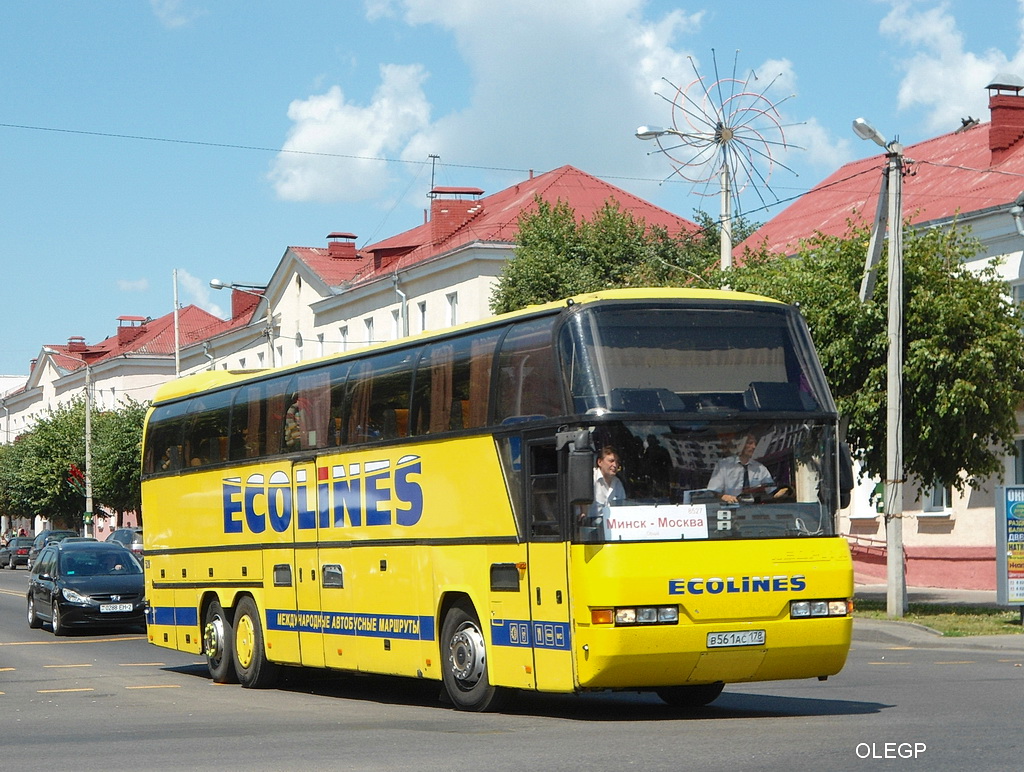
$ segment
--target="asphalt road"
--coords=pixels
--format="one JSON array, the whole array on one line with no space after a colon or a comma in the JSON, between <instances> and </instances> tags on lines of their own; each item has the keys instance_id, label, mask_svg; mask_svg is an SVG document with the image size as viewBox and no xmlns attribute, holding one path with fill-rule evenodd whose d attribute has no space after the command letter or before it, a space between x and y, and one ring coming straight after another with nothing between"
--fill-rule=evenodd
<instances>
[{"instance_id":1,"label":"asphalt road","mask_svg":"<svg viewBox=\"0 0 1024 772\"><path fill-rule=\"evenodd\" d=\"M438 684L316 671L290 671L281 688L261 692L212 684L198 658L149 645L142 634L114 632L55 638L48 629L30 630L25 619L25 571L0 571L0 765L3 769L116 770L122 769L285 770L589 770L863 770L909 766L930 770L1015 770L1021 767L1020 729L1024 704L1024 655L1020 648L986 648L924 635L909 641L888 633L857 636L846 670L826 682L804 681L730 686L712 706L688 714L675 712L650 695L521 695L506 712L480 715L457 712L441 700Z\"/></svg>"}]
</instances>

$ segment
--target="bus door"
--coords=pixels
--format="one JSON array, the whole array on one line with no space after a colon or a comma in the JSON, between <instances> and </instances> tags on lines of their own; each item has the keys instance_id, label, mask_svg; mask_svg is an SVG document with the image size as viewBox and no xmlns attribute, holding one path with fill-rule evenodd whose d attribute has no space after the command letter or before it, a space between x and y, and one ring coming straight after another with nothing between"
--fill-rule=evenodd
<instances>
[{"instance_id":1,"label":"bus door","mask_svg":"<svg viewBox=\"0 0 1024 772\"><path fill-rule=\"evenodd\" d=\"M560 488L559 454L552 438L525 439L527 468L526 483L527 487L528 569L531 615L531 640L533 651L536 688L540 690L571 690L574 685L572 661L570 600L568 588L568 558L567 525Z\"/></svg>"},{"instance_id":2,"label":"bus door","mask_svg":"<svg viewBox=\"0 0 1024 772\"><path fill-rule=\"evenodd\" d=\"M297 614L298 639L302 664L311 667L324 667L325 629L331 626L325 622L321 592L323 585L323 567L319 565L319 519L317 467L314 460L295 462L292 468L293 494L293 525L295 542L294 567L295 606Z\"/></svg>"}]
</instances>

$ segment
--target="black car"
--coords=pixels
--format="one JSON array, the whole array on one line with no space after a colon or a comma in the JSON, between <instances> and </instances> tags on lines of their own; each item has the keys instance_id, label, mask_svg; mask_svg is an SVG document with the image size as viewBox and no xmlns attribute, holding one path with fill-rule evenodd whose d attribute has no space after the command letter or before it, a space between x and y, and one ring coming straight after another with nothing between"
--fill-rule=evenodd
<instances>
[{"instance_id":1,"label":"black car","mask_svg":"<svg viewBox=\"0 0 1024 772\"><path fill-rule=\"evenodd\" d=\"M39 554L30 571L27 598L27 616L29 627L38 628L45 622L49 622L55 635L65 635L71 628L94 627L144 627L146 607L142 566L131 551L116 543L89 541L49 543Z\"/></svg>"},{"instance_id":2,"label":"black car","mask_svg":"<svg viewBox=\"0 0 1024 772\"><path fill-rule=\"evenodd\" d=\"M49 543L59 541L70 536L79 536L78 532L70 530L54 529L49 529L40 532L35 537L29 550L27 566L31 569L40 551Z\"/></svg>"},{"instance_id":3,"label":"black car","mask_svg":"<svg viewBox=\"0 0 1024 772\"><path fill-rule=\"evenodd\" d=\"M116 542L121 544L141 558L143 551L143 529L140 527L123 527L114 530L106 539L107 542Z\"/></svg>"},{"instance_id":4,"label":"black car","mask_svg":"<svg viewBox=\"0 0 1024 772\"><path fill-rule=\"evenodd\" d=\"M19 565L27 565L29 552L33 541L33 537L12 537L6 545L0 548L0 568L7 568L14 569Z\"/></svg>"}]
</instances>

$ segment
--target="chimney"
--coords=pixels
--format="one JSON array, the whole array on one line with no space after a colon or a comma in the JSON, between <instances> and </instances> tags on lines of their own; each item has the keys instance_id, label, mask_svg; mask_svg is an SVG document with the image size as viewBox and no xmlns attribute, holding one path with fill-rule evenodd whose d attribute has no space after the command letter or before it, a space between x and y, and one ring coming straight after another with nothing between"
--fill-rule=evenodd
<instances>
[{"instance_id":1,"label":"chimney","mask_svg":"<svg viewBox=\"0 0 1024 772\"><path fill-rule=\"evenodd\" d=\"M449 237L482 212L483 208L477 197L483 194L483 189L466 187L435 187L430 191L431 205L431 240L434 245L439 244ZM472 199L462 199L457 196L472 196Z\"/></svg>"},{"instance_id":2,"label":"chimney","mask_svg":"<svg viewBox=\"0 0 1024 772\"><path fill-rule=\"evenodd\" d=\"M355 243L356 235L351 233L341 232L333 232L327 235L328 243L328 256L333 259L355 259L358 257Z\"/></svg>"},{"instance_id":3,"label":"chimney","mask_svg":"<svg viewBox=\"0 0 1024 772\"><path fill-rule=\"evenodd\" d=\"M79 355L83 354L86 350L85 338L82 336L70 336L68 340L67 351L70 353Z\"/></svg>"},{"instance_id":4,"label":"chimney","mask_svg":"<svg viewBox=\"0 0 1024 772\"><path fill-rule=\"evenodd\" d=\"M117 335L119 347L123 348L126 347L138 338L141 334L145 332L145 325L148 320L144 317L136 316L119 316L118 321Z\"/></svg>"},{"instance_id":5,"label":"chimney","mask_svg":"<svg viewBox=\"0 0 1024 772\"><path fill-rule=\"evenodd\" d=\"M989 91L989 106L991 114L991 123L989 135L989 142L994 164L998 162L1009 152L1016 147L1024 136L1024 97L1020 93L1024 86L1024 79L1014 75L1000 74L986 87Z\"/></svg>"}]
</instances>

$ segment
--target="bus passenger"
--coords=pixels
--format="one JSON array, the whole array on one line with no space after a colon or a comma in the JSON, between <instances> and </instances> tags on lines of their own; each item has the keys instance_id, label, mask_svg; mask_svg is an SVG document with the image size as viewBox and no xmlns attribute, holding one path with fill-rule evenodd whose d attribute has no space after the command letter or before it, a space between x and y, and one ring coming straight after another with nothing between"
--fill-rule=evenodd
<instances>
[{"instance_id":1,"label":"bus passenger","mask_svg":"<svg viewBox=\"0 0 1024 772\"><path fill-rule=\"evenodd\" d=\"M786 494L789 489L777 487L768 469L761 463L753 459L753 454L756 448L758 438L750 432L743 437L738 453L719 460L706 487L717 494L724 503L736 503L741 495L753 496L767 493L772 497L778 497Z\"/></svg>"}]
</instances>

